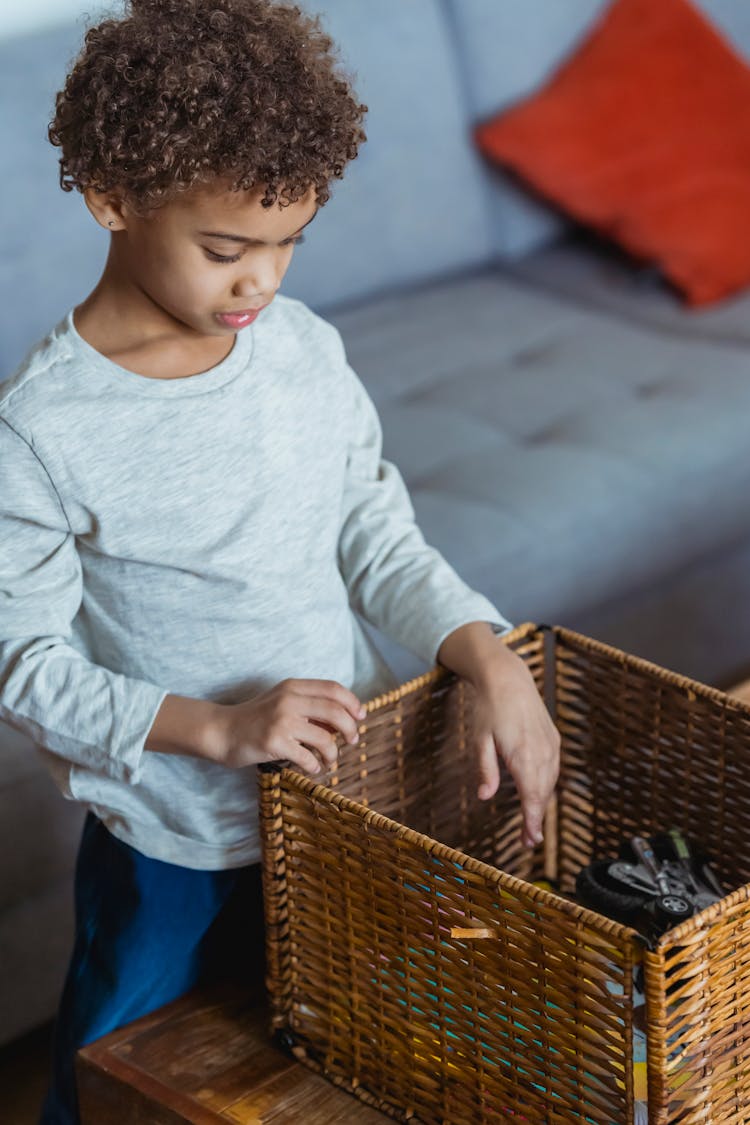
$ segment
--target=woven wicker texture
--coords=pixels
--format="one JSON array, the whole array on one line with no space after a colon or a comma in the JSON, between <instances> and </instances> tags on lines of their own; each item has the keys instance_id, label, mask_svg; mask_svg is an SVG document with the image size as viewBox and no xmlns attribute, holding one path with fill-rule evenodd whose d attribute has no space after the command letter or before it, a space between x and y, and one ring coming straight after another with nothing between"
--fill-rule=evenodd
<instances>
[{"instance_id":1,"label":"woven wicker texture","mask_svg":"<svg viewBox=\"0 0 750 1125\"><path fill-rule=\"evenodd\" d=\"M563 741L557 808L550 811L544 846L531 853L520 849L520 813L512 784L505 780L495 801L477 801L472 738L472 693L467 684L438 669L369 704L358 748L342 748L339 770L322 785L282 767L260 774L270 988L276 1029L290 1037L298 1057L399 1120L470 1125L508 1120L629 1125L637 1119L633 1071L633 968L644 960L648 1035L648 1121L652 1124L703 1122L730 1125L750 1121L750 1079L745 1062L750 983L748 834L750 819L750 707L569 631L523 626L505 639L526 660L556 719ZM562 893L571 892L577 870L596 856L615 854L622 837L674 826L705 844L732 895L666 935L652 951L635 932L530 883L546 874L560 878Z\"/></svg>"}]
</instances>

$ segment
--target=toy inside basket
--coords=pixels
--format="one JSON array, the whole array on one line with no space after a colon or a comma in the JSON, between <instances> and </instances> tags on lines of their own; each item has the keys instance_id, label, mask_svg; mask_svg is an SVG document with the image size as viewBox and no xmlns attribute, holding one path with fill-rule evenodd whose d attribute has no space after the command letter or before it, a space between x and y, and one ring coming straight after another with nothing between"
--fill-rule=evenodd
<instances>
[{"instance_id":1,"label":"toy inside basket","mask_svg":"<svg viewBox=\"0 0 750 1125\"><path fill-rule=\"evenodd\" d=\"M507 1120L614 1125L708 1122L737 1125L750 1120L750 706L568 630L524 625L503 639L527 662L562 735L562 766L556 801L548 816L544 844L531 853L520 847L520 809L511 779L506 777L495 800L479 802L472 736L472 688L439 668L371 702L357 748L342 746L339 768L321 784L285 767L265 768L260 774L270 991L274 1027L302 1060L398 1120L473 1125ZM615 856L622 838L672 827L701 842L730 894L648 947L638 933L570 901L577 871L596 857ZM644 1033L635 1026L633 971L641 963L645 982ZM558 881L560 895L532 883L545 877Z\"/></svg>"}]
</instances>

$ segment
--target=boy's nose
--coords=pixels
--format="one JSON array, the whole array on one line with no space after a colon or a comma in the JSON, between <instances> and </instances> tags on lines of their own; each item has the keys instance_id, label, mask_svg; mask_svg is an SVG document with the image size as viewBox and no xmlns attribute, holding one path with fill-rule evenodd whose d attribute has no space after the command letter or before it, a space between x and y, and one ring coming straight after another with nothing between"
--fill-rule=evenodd
<instances>
[{"instance_id":1,"label":"boy's nose","mask_svg":"<svg viewBox=\"0 0 750 1125\"><path fill-rule=\"evenodd\" d=\"M252 300L261 299L268 301L275 293L279 286L277 278L261 278L257 276L237 280L232 287L233 296Z\"/></svg>"},{"instance_id":2,"label":"boy's nose","mask_svg":"<svg viewBox=\"0 0 750 1125\"><path fill-rule=\"evenodd\" d=\"M270 260L255 262L235 279L233 287L233 296L245 299L251 299L262 298L267 301L274 295L281 283L281 277L274 261Z\"/></svg>"}]
</instances>

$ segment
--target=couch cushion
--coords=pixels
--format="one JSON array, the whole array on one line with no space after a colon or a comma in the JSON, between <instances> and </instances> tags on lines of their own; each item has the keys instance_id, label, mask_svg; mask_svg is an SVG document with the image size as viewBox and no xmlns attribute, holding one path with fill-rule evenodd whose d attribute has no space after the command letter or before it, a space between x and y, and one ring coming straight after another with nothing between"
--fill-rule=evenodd
<instances>
[{"instance_id":1,"label":"couch cushion","mask_svg":"<svg viewBox=\"0 0 750 1125\"><path fill-rule=\"evenodd\" d=\"M607 0L580 0L575 4L552 4L541 0L448 0L461 55L470 111L475 120L484 119L522 99L548 80L607 6ZM493 173L493 233L497 252L506 259L514 259L552 240L563 231L563 221L554 210L542 204L533 194L515 185L500 171ZM695 0L697 5L745 58L750 60L750 6L739 0Z\"/></svg>"},{"instance_id":2,"label":"couch cushion","mask_svg":"<svg viewBox=\"0 0 750 1125\"><path fill-rule=\"evenodd\" d=\"M13 784L1 784L0 789L0 913L19 903L43 893L51 884L71 875L73 870L82 828L84 809L75 803L63 799L47 771L43 769L41 773L27 777ZM4 761L4 750L0 743L0 766ZM0 725L0 740L6 727Z\"/></svg>"},{"instance_id":3,"label":"couch cushion","mask_svg":"<svg viewBox=\"0 0 750 1125\"><path fill-rule=\"evenodd\" d=\"M750 533L750 511L736 501L750 489L750 462L746 454L746 419L750 413L746 348L674 336L646 326L626 324L602 311L577 307L563 298L531 288L498 272L432 287L408 297L378 301L368 308L335 316L352 362L380 407L386 455L403 466L421 528L468 582L489 596L510 619L562 619L646 586Z\"/></svg>"},{"instance_id":4,"label":"couch cushion","mask_svg":"<svg viewBox=\"0 0 750 1125\"><path fill-rule=\"evenodd\" d=\"M70 878L64 878L46 887L42 894L28 897L0 914L0 1046L52 1018L57 1008L73 943L73 890Z\"/></svg>"},{"instance_id":5,"label":"couch cushion","mask_svg":"<svg viewBox=\"0 0 750 1125\"><path fill-rule=\"evenodd\" d=\"M750 290L701 309L686 310L674 292L654 267L638 268L614 247L587 235L576 233L550 246L546 246L506 267L508 274L540 290L553 292L575 304L606 310L631 323L674 334L680 337L742 345L750 344Z\"/></svg>"},{"instance_id":6,"label":"couch cushion","mask_svg":"<svg viewBox=\"0 0 750 1125\"><path fill-rule=\"evenodd\" d=\"M48 772L37 748L27 736L4 722L0 722L0 802L4 790L22 781L44 775Z\"/></svg>"},{"instance_id":7,"label":"couch cushion","mask_svg":"<svg viewBox=\"0 0 750 1125\"><path fill-rule=\"evenodd\" d=\"M72 943L73 873L85 809L62 799L33 744L24 736L0 722L0 997L0 1045L54 1016Z\"/></svg>"},{"instance_id":8,"label":"couch cushion","mask_svg":"<svg viewBox=\"0 0 750 1125\"><path fill-rule=\"evenodd\" d=\"M750 180L745 153L750 135L750 69L690 0L616 0L573 56L539 92L477 126L475 139L490 161L512 169L571 216L612 238L642 261L656 262L692 306L708 305L750 284Z\"/></svg>"},{"instance_id":9,"label":"couch cushion","mask_svg":"<svg viewBox=\"0 0 750 1125\"><path fill-rule=\"evenodd\" d=\"M750 649L746 624L750 568L750 540L750 536L739 544L729 546L671 574L654 586L614 600L590 613L579 614L571 624L578 630L690 677L725 689L750 676Z\"/></svg>"}]
</instances>

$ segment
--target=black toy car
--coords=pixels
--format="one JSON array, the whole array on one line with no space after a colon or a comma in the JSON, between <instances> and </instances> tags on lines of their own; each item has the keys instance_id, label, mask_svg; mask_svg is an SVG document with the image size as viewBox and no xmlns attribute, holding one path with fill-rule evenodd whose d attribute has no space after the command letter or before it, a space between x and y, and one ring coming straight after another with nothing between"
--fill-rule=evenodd
<instances>
[{"instance_id":1,"label":"black toy car","mask_svg":"<svg viewBox=\"0 0 750 1125\"><path fill-rule=\"evenodd\" d=\"M635 836L621 845L619 858L596 860L580 871L576 883L577 899L583 905L639 930L649 939L653 939L724 897L725 893L710 865L709 859L695 843L688 841L676 828L650 837Z\"/></svg>"}]
</instances>

